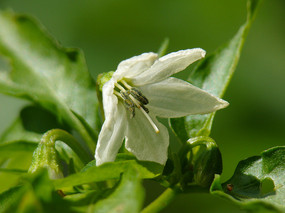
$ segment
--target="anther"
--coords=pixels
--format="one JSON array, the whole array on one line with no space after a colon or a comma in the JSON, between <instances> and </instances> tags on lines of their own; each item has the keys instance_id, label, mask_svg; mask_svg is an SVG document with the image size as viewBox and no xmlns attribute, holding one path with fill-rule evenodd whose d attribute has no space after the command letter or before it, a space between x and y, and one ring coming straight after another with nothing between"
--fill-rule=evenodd
<instances>
[{"instance_id":1,"label":"anther","mask_svg":"<svg viewBox=\"0 0 285 213\"><path fill-rule=\"evenodd\" d=\"M135 107L137 107L144 115L150 123L153 128L157 134L160 132L158 128L149 115L148 116L149 110L143 105L147 105L149 102L147 98L136 88L130 86L126 81L122 80L120 81L122 84L121 86L119 83L115 83L115 85L120 91L120 93L114 90L114 94L120 97L124 100L124 104L127 109L131 112L131 117L132 119L135 115Z\"/></svg>"},{"instance_id":2,"label":"anther","mask_svg":"<svg viewBox=\"0 0 285 213\"><path fill-rule=\"evenodd\" d=\"M128 95L127 96L126 92L120 91L121 97L123 98L125 107L131 112L130 118L133 118L135 115L135 105Z\"/></svg>"},{"instance_id":3,"label":"anther","mask_svg":"<svg viewBox=\"0 0 285 213\"><path fill-rule=\"evenodd\" d=\"M146 105L150 102L148 100L137 88L133 87L129 90L129 91L132 96L133 96L140 102L144 105Z\"/></svg>"},{"instance_id":4,"label":"anther","mask_svg":"<svg viewBox=\"0 0 285 213\"><path fill-rule=\"evenodd\" d=\"M146 113L149 113L148 107L147 109L144 105L140 105Z\"/></svg>"},{"instance_id":5,"label":"anther","mask_svg":"<svg viewBox=\"0 0 285 213\"><path fill-rule=\"evenodd\" d=\"M145 110L145 108L148 112L149 110L143 106L140 105L140 103L138 103L138 101L131 95L129 96L138 109L140 109L142 113L143 113L150 123L153 128L157 134L160 132L158 128L152 120L148 114Z\"/></svg>"}]
</instances>

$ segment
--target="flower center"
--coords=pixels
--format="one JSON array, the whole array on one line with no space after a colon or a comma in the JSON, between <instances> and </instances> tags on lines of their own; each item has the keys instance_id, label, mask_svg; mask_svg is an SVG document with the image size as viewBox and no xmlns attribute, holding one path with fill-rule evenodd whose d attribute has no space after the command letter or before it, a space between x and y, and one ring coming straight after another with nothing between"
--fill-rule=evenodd
<instances>
[{"instance_id":1,"label":"flower center","mask_svg":"<svg viewBox=\"0 0 285 213\"><path fill-rule=\"evenodd\" d=\"M158 128L152 120L149 115L148 116L149 110L144 106L149 103L148 99L136 88L129 85L126 81L122 80L119 82L123 84L115 83L115 87L120 91L114 90L114 94L119 97L123 100L125 106L131 114L130 116L132 119L135 115L135 108L138 108L148 120L155 131L156 133L160 133Z\"/></svg>"}]
</instances>

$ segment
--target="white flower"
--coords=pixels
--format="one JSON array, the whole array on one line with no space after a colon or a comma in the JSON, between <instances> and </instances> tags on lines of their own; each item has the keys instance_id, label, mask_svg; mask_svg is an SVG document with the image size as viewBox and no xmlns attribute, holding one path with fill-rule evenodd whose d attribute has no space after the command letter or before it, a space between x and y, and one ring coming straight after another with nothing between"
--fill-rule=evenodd
<instances>
[{"instance_id":1,"label":"white flower","mask_svg":"<svg viewBox=\"0 0 285 213\"><path fill-rule=\"evenodd\" d=\"M123 61L118 66L111 79L104 85L102 90L105 121L100 132L95 156L97 166L107 162L114 161L120 147L125 139L125 148L132 153L140 160L149 161L153 161L161 164L165 164L167 157L167 151L169 143L169 136L167 128L158 121L155 117L170 118L180 117L192 114L202 114L212 112L227 106L227 102L212 95L194 86L187 82L170 76L183 70L192 63L204 57L206 52L199 48L174 52L160 58L154 53L145 53Z\"/></svg>"}]
</instances>

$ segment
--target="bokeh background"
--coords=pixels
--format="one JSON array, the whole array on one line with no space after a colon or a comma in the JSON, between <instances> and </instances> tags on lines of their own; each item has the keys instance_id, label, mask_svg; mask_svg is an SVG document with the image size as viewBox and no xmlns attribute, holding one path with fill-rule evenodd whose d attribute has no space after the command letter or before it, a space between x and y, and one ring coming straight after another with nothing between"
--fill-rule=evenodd
<instances>
[{"instance_id":1,"label":"bokeh background","mask_svg":"<svg viewBox=\"0 0 285 213\"><path fill-rule=\"evenodd\" d=\"M77 47L83 49L89 69L95 79L99 72L115 70L118 63L122 60L141 53L151 51L157 51L164 38L168 37L170 41L169 52L196 47L201 47L209 53L230 39L245 20L246 14L246 0L222 0L216 1L202 0L198 1L194 0L85 0L48 0L0 0L0 9L9 8L22 13L26 13L36 17L63 46L70 47ZM212 136L219 145L223 156L224 164L223 180L227 179L232 175L237 164L240 160L250 156L259 154L262 150L279 145L285 145L285 10L285 0L264 0L251 29L244 48L235 74L224 97L231 104L228 108L217 113L212 132ZM207 194L180 195L164 212L243 212L229 202ZM9 97L0 94L0 133L4 131L16 117L19 111L28 102ZM155 198L163 189L147 181L149 199ZM191 68L184 71L190 72Z\"/></svg>"}]
</instances>

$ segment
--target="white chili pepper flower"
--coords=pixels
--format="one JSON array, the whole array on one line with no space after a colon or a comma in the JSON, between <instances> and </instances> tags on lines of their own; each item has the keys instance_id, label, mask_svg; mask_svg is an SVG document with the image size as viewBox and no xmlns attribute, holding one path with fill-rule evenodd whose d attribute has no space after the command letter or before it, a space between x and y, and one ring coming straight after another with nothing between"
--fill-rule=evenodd
<instances>
[{"instance_id":1,"label":"white chili pepper flower","mask_svg":"<svg viewBox=\"0 0 285 213\"><path fill-rule=\"evenodd\" d=\"M125 148L132 153L140 160L149 161L153 161L161 164L165 164L167 157L167 151L169 143L169 136L167 128L158 121L155 117L170 118L180 117L193 114L203 114L213 112L227 106L228 102L218 98L194 86L187 82L170 76L183 70L192 63L204 57L206 52L199 48L174 52L160 58L154 53L145 53L123 61L119 64L117 69L109 81L105 83L102 90L105 121L100 132L95 156L97 165L107 162L114 161L120 147L125 138Z\"/></svg>"}]
</instances>

